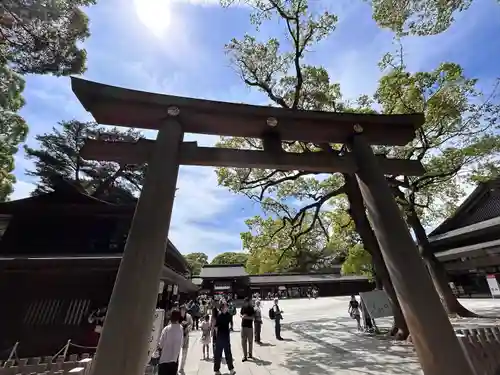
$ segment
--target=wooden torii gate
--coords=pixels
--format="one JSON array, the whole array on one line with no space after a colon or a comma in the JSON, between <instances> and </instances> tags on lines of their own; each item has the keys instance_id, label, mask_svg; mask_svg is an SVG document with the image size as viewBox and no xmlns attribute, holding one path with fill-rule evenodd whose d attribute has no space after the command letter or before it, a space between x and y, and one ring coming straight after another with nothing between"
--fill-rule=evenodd
<instances>
[{"instance_id":1,"label":"wooden torii gate","mask_svg":"<svg viewBox=\"0 0 500 375\"><path fill-rule=\"evenodd\" d=\"M179 165L220 166L349 173L357 176L370 221L378 240L425 375L471 375L472 371L407 228L383 174L420 175L425 172L418 161L396 160L374 155L371 145L405 145L414 138L416 129L425 121L422 114L402 115L355 114L305 111L219 102L141 92L72 78L73 91L85 108L100 124L158 130L157 141L141 140L135 143L88 140L82 151L82 156L88 159L114 161L124 163L148 163L148 170L132 223L109 305L105 324L92 367L92 375L142 375L147 361L148 340L157 296L157 290L169 228ZM198 147L196 142L183 142L184 133L192 133L263 139L263 151ZM318 144L337 143L346 145L349 152L340 157L325 152L311 153L287 153L280 147L283 140L311 142Z\"/></svg>"}]
</instances>

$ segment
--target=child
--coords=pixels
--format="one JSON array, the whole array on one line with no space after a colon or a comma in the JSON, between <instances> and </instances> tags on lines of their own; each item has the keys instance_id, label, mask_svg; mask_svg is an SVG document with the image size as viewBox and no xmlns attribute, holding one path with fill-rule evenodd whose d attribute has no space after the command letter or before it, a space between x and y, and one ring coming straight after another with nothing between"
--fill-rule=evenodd
<instances>
[{"instance_id":1,"label":"child","mask_svg":"<svg viewBox=\"0 0 500 375\"><path fill-rule=\"evenodd\" d=\"M183 342L184 338L183 328L179 323L181 317L179 310L173 310L170 319L170 324L163 329L159 340L158 349L160 353L158 375L176 375L178 371L178 360Z\"/></svg>"},{"instance_id":2,"label":"child","mask_svg":"<svg viewBox=\"0 0 500 375\"><path fill-rule=\"evenodd\" d=\"M203 359L209 359L209 348L212 328L210 322L210 317L207 313L204 317L204 320L201 326L202 335L201 342L202 340L203 355Z\"/></svg>"},{"instance_id":3,"label":"child","mask_svg":"<svg viewBox=\"0 0 500 375\"><path fill-rule=\"evenodd\" d=\"M357 327L358 331L362 331L361 322L360 324L361 319L359 307L359 303L354 295L352 295L349 304L348 312L352 319L356 320L357 324Z\"/></svg>"}]
</instances>

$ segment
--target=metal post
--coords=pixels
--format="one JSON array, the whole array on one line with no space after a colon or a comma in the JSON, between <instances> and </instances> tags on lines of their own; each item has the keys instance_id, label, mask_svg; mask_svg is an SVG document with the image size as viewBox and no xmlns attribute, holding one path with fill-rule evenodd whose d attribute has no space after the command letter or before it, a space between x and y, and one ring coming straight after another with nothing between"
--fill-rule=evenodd
<instances>
[{"instance_id":1,"label":"metal post","mask_svg":"<svg viewBox=\"0 0 500 375\"><path fill-rule=\"evenodd\" d=\"M110 301L105 322L91 370L92 375L143 375L146 366L149 340L158 293L158 286L164 261L179 166L178 161L179 148L183 138L182 127L175 117L179 112L178 108L169 109L170 117L164 121L158 133L155 147L149 160L147 173L140 198L137 205Z\"/></svg>"},{"instance_id":2,"label":"metal post","mask_svg":"<svg viewBox=\"0 0 500 375\"><path fill-rule=\"evenodd\" d=\"M10 352L10 353L7 359L4 363L3 367L6 367L6 365L14 356L17 350L18 344L19 346L19 341L17 341Z\"/></svg>"},{"instance_id":3,"label":"metal post","mask_svg":"<svg viewBox=\"0 0 500 375\"><path fill-rule=\"evenodd\" d=\"M471 375L473 372L459 343L452 326L422 261L388 184L379 166L373 151L361 133L363 128L355 124L354 131L359 134L354 135L349 145L358 167L357 176L364 201L368 212L368 216L381 248L382 253L408 325L424 374L429 375Z\"/></svg>"}]
</instances>

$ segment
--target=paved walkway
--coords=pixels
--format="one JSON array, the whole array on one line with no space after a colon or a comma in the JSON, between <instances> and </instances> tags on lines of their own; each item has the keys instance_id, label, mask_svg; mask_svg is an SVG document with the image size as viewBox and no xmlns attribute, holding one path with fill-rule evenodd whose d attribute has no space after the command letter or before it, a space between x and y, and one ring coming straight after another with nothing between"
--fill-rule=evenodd
<instances>
[{"instance_id":1,"label":"paved walkway","mask_svg":"<svg viewBox=\"0 0 500 375\"><path fill-rule=\"evenodd\" d=\"M235 369L238 375L389 375L393 374L418 375L422 374L418 361L411 345L388 339L380 339L366 336L357 332L355 322L347 316L347 298L321 298L317 300L287 300L280 302L284 310L284 318L282 331L285 341L275 341L273 323L268 319L264 320L262 338L265 346L254 346L254 361L241 362L242 354L240 332L234 332L231 336L232 351L235 359ZM191 345L185 370L187 375L207 375L213 373L213 361L202 361L201 332L193 331L191 339ZM476 302L467 302L466 305L481 313L500 311L500 301L483 300ZM465 319L454 322L458 326L474 326L494 323L487 320ZM377 321L380 327L390 325L391 318ZM263 311L266 316L271 302L264 302ZM229 374L224 362L221 369L222 374ZM238 318L235 328L239 329Z\"/></svg>"}]
</instances>

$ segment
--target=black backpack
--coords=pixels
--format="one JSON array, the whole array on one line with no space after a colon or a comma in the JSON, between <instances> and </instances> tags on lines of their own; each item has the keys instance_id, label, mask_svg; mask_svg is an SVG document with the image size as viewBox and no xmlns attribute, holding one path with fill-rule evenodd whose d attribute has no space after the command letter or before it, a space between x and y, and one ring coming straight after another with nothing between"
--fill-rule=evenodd
<instances>
[{"instance_id":1,"label":"black backpack","mask_svg":"<svg viewBox=\"0 0 500 375\"><path fill-rule=\"evenodd\" d=\"M275 314L274 307L271 307L269 310L269 318L271 319L275 319Z\"/></svg>"}]
</instances>

